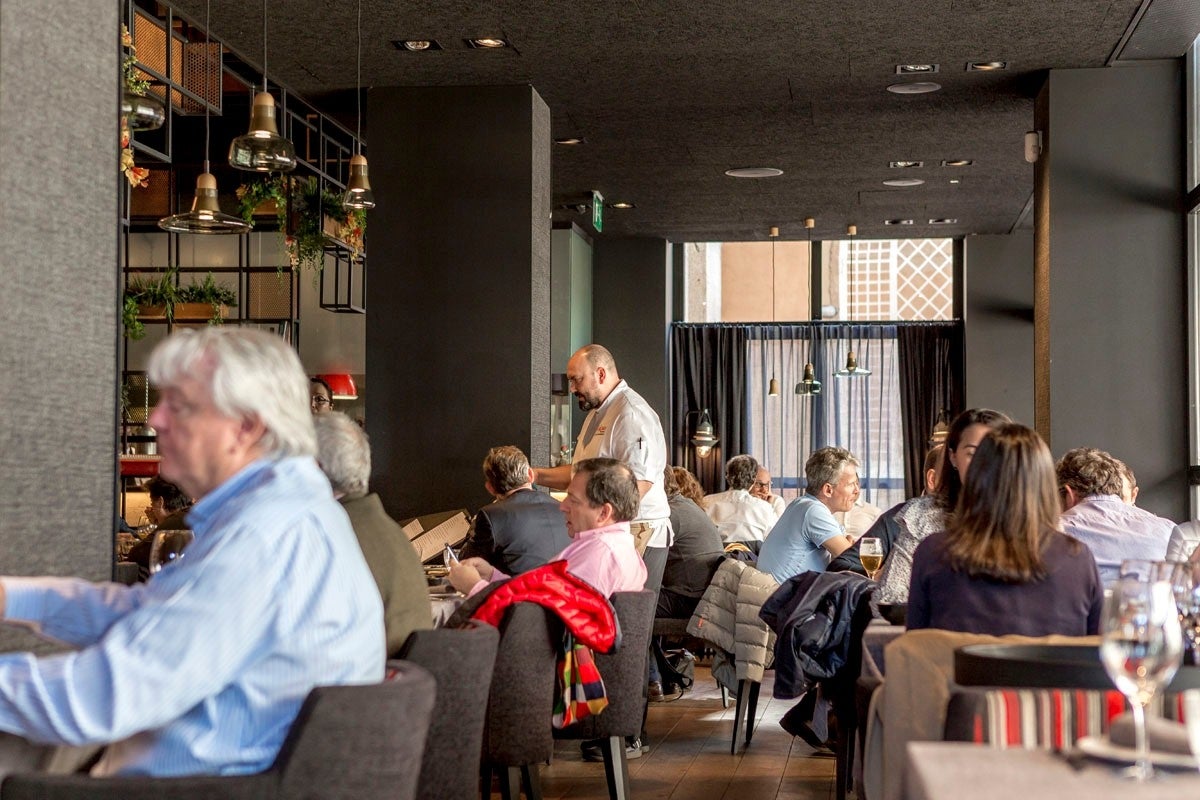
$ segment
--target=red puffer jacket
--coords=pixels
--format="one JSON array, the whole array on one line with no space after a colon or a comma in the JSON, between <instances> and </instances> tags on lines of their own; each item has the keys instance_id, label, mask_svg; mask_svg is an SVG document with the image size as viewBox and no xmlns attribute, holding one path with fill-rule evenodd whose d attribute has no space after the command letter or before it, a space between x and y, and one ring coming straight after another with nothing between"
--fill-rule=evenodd
<instances>
[{"instance_id":1,"label":"red puffer jacket","mask_svg":"<svg viewBox=\"0 0 1200 800\"><path fill-rule=\"evenodd\" d=\"M558 560L520 574L497 586L474 612L471 617L497 627L509 606L519 602L532 602L551 610L559 616L578 642L598 652L609 653L620 646L620 631L613 607L607 598L586 582L568 572L566 560Z\"/></svg>"}]
</instances>

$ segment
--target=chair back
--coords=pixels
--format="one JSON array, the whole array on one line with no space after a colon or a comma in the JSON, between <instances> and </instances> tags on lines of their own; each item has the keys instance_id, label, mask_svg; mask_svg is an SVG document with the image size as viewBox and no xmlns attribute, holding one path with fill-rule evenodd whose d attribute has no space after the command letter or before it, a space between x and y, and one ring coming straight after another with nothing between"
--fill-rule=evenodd
<instances>
[{"instance_id":1,"label":"chair back","mask_svg":"<svg viewBox=\"0 0 1200 800\"><path fill-rule=\"evenodd\" d=\"M417 788L417 800L475 800L479 794L479 768L489 694L500 637L499 632L489 625L472 621L466 628L421 630L412 633L398 652L399 657L424 668L431 673L437 684L437 692Z\"/></svg>"},{"instance_id":2,"label":"chair back","mask_svg":"<svg viewBox=\"0 0 1200 800\"><path fill-rule=\"evenodd\" d=\"M510 608L500 626L500 640L489 693L484 743L484 759L491 764L513 767L546 762L550 759L553 749L551 721L554 701L556 665L562 637L562 623L553 613L536 604L521 602Z\"/></svg>"},{"instance_id":3,"label":"chair back","mask_svg":"<svg viewBox=\"0 0 1200 800\"><path fill-rule=\"evenodd\" d=\"M561 738L597 739L613 736L638 736L641 731L648 679L647 660L655 610L656 593L647 591L615 593L611 598L621 630L621 644L619 649L609 654L594 653L595 664L603 680L609 704L600 714L589 717L556 733Z\"/></svg>"},{"instance_id":4,"label":"chair back","mask_svg":"<svg viewBox=\"0 0 1200 800\"><path fill-rule=\"evenodd\" d=\"M279 795L280 799L321 797L325 800L415 800L421 761L437 690L433 676L415 664L396 662L396 675L381 684L317 687L309 693L271 770L280 773Z\"/></svg>"}]
</instances>

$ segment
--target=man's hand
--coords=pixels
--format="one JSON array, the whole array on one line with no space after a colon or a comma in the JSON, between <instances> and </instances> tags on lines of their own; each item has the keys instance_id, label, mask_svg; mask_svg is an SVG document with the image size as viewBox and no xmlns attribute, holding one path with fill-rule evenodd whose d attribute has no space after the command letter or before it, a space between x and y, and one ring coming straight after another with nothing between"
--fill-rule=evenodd
<instances>
[{"instance_id":1,"label":"man's hand","mask_svg":"<svg viewBox=\"0 0 1200 800\"><path fill-rule=\"evenodd\" d=\"M477 557L472 557L452 566L449 572L448 579L451 585L460 593L467 594L478 582L490 580L494 573L494 567L484 559Z\"/></svg>"}]
</instances>

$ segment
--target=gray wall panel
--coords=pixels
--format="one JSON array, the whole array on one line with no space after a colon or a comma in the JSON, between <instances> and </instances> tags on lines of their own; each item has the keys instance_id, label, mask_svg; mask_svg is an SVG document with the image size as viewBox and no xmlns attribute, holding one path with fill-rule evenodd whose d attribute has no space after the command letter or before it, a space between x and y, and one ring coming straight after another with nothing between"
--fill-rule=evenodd
<instances>
[{"instance_id":1,"label":"gray wall panel","mask_svg":"<svg viewBox=\"0 0 1200 800\"><path fill-rule=\"evenodd\" d=\"M1184 169L1183 83L1180 63L1170 62L1112 69L1052 71L1049 80L1049 196L1051 448L1056 455L1076 446L1098 446L1129 462L1142 486L1139 505L1177 521L1186 518L1186 371L1185 230L1181 205Z\"/></svg>"},{"instance_id":2,"label":"gray wall panel","mask_svg":"<svg viewBox=\"0 0 1200 800\"><path fill-rule=\"evenodd\" d=\"M5 0L0 6L0 271L4 287L0 322L3 423L0 427L0 507L5 510L0 535L0 573L76 575L91 579L109 579L115 504L115 419L117 308L118 90L118 4L73 0L48 4L34 0ZM0 646L26 645L26 639L7 634Z\"/></svg>"},{"instance_id":3,"label":"gray wall panel","mask_svg":"<svg viewBox=\"0 0 1200 800\"><path fill-rule=\"evenodd\" d=\"M529 86L376 89L369 94L372 184L378 204L372 212L367 327L367 373L370 379L369 426L374 452L373 484L394 516L406 516L465 505L474 508L488 502L479 466L490 445L517 444L541 465L548 459L550 346L549 291L549 117L543 102Z\"/></svg>"},{"instance_id":4,"label":"gray wall panel","mask_svg":"<svg viewBox=\"0 0 1200 800\"><path fill-rule=\"evenodd\" d=\"M964 242L965 290L966 403L968 407L989 407L1004 411L1016 419L1032 427L1034 414L1033 375L1033 239L1031 231L1018 231L1008 236L969 236Z\"/></svg>"}]
</instances>

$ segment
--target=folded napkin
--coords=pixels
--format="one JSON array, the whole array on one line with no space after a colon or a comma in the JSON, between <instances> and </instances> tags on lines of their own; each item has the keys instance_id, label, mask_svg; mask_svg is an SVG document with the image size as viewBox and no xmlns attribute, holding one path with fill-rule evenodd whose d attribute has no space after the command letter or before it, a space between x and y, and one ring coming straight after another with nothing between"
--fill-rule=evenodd
<instances>
[{"instance_id":1,"label":"folded napkin","mask_svg":"<svg viewBox=\"0 0 1200 800\"><path fill-rule=\"evenodd\" d=\"M1149 750L1156 752L1187 755L1192 754L1184 724L1156 717L1148 717L1146 721ZM1112 744L1131 749L1135 747L1135 727L1132 713L1126 712L1115 718L1112 722L1109 734L1109 738Z\"/></svg>"}]
</instances>

